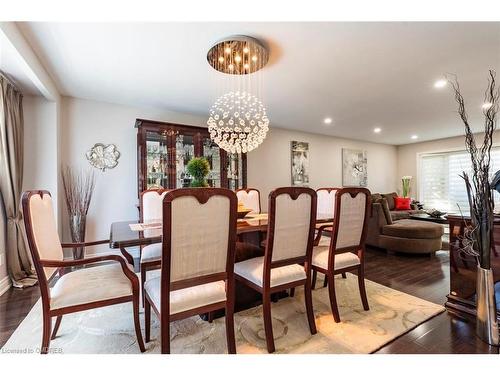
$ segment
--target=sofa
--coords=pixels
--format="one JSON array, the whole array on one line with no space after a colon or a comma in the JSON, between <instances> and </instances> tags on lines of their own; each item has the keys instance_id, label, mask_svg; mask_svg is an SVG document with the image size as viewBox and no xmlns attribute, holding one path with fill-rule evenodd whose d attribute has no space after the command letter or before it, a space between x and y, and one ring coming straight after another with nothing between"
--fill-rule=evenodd
<instances>
[{"instance_id":1,"label":"sofa","mask_svg":"<svg viewBox=\"0 0 500 375\"><path fill-rule=\"evenodd\" d=\"M412 209L410 210L395 210L395 199L393 199L399 195L395 192L383 194L379 193L371 194L372 202L376 202L384 198L387 200L388 206L393 221L397 220L404 219L408 218L411 214L420 212L415 205L411 205Z\"/></svg>"},{"instance_id":2,"label":"sofa","mask_svg":"<svg viewBox=\"0 0 500 375\"><path fill-rule=\"evenodd\" d=\"M372 210L368 220L366 244L372 246L385 249L389 252L397 252L427 254L433 255L434 253L442 248L442 238L444 230L442 225L434 223L415 220L404 218L409 216L412 212L419 210L399 211L391 210L388 200L383 194L381 199L375 195L372 199Z\"/></svg>"}]
</instances>

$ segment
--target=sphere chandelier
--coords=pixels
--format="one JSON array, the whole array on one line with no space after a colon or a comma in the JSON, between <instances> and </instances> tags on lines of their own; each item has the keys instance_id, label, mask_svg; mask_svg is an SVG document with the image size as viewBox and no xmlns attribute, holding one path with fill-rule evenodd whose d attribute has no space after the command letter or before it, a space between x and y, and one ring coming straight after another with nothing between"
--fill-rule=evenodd
<instances>
[{"instance_id":1,"label":"sphere chandelier","mask_svg":"<svg viewBox=\"0 0 500 375\"><path fill-rule=\"evenodd\" d=\"M231 153L245 153L251 151L259 146L265 138L269 128L269 120L266 114L266 110L260 100L249 93L237 91L238 92L230 92L218 98L210 110L210 116L207 123L209 132L212 139L224 150Z\"/></svg>"},{"instance_id":2,"label":"sphere chandelier","mask_svg":"<svg viewBox=\"0 0 500 375\"><path fill-rule=\"evenodd\" d=\"M217 98L210 110L207 123L211 139L224 150L230 153L246 153L256 148L265 140L269 127L269 122L264 105L258 97L250 92L250 75L262 69L268 61L269 55L267 49L256 39L244 36L236 36L221 41L214 45L207 53L207 61L214 69L231 77L231 82L236 82L230 91ZM247 82L249 87L244 87Z\"/></svg>"}]
</instances>

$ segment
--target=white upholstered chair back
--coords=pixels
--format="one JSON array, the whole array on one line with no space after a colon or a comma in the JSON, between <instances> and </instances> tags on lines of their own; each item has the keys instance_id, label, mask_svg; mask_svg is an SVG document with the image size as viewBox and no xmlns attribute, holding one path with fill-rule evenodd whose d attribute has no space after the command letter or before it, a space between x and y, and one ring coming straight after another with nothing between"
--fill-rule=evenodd
<instances>
[{"instance_id":1,"label":"white upholstered chair back","mask_svg":"<svg viewBox=\"0 0 500 375\"><path fill-rule=\"evenodd\" d=\"M326 216L331 216L333 219L335 212L335 195L338 189L334 189L330 190L326 189L319 189L316 191L317 195L317 217Z\"/></svg>"},{"instance_id":2,"label":"white upholstered chair back","mask_svg":"<svg viewBox=\"0 0 500 375\"><path fill-rule=\"evenodd\" d=\"M142 215L142 219L144 222L151 221L162 220L163 199L168 190L145 190L141 195L142 202L141 203Z\"/></svg>"},{"instance_id":3,"label":"white upholstered chair back","mask_svg":"<svg viewBox=\"0 0 500 375\"><path fill-rule=\"evenodd\" d=\"M27 211L23 211L23 215L28 215L29 219L30 225L26 225L26 229L27 235L33 239L33 249L30 245L30 251L35 262L37 258L44 260L63 260L63 251L57 229L54 213L52 198L48 192L43 192L41 196L39 193L34 193L29 196ZM44 274L48 280L55 272L58 268L44 268Z\"/></svg>"},{"instance_id":4,"label":"white upholstered chair back","mask_svg":"<svg viewBox=\"0 0 500 375\"><path fill-rule=\"evenodd\" d=\"M215 195L210 197L206 203L200 203L195 196L183 196L177 197L172 201L171 224L170 281L173 282L226 271L226 266L228 259L228 238L230 225L231 203L229 197L221 195Z\"/></svg>"},{"instance_id":5,"label":"white upholstered chair back","mask_svg":"<svg viewBox=\"0 0 500 375\"><path fill-rule=\"evenodd\" d=\"M236 194L238 199L238 203L243 203L244 206L249 209L252 209L251 213L256 214L261 214L260 197L260 192L256 189L243 189L237 191Z\"/></svg>"},{"instance_id":6,"label":"white upholstered chair back","mask_svg":"<svg viewBox=\"0 0 500 375\"><path fill-rule=\"evenodd\" d=\"M338 215L335 220L339 220L338 229L335 247L337 249L359 246L361 244L363 232L366 221L366 213L369 196L369 191L365 189L351 189L350 188L337 190L337 194L340 198L336 209ZM352 196L350 191L357 191L356 195Z\"/></svg>"},{"instance_id":7,"label":"white upholstered chair back","mask_svg":"<svg viewBox=\"0 0 500 375\"><path fill-rule=\"evenodd\" d=\"M295 200L287 193L281 193L275 197L274 210L271 208L271 215L274 215L274 226L272 254L272 262L286 259L305 256L307 252L310 230L313 198L310 194L304 193L300 194ZM273 205L271 197L270 208Z\"/></svg>"}]
</instances>

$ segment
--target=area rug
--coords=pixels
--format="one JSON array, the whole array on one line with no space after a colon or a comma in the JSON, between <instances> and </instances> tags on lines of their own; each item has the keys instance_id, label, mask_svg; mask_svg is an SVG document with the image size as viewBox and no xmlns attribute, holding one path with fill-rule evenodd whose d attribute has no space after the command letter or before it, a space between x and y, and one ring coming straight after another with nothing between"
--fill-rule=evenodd
<instances>
[{"instance_id":1,"label":"area rug","mask_svg":"<svg viewBox=\"0 0 500 375\"><path fill-rule=\"evenodd\" d=\"M369 311L363 311L358 289L356 276L349 274L346 279L336 278L336 289L342 323L335 323L331 314L327 288L322 288L322 280L318 280L319 288L313 291L313 303L318 333L314 336L310 334L306 316L302 289L298 289L294 297L282 299L272 305L273 325L276 353L371 353L423 322L446 310L441 306L412 296L367 280L366 286L370 307ZM139 353L134 331L131 302L64 316L58 335L51 343L51 349L58 353ZM171 329L171 353L226 353L226 346L224 318L217 319L210 323L195 317L172 323ZM261 306L235 314L237 353L267 353L266 348ZM39 300L0 352L5 353L36 353L41 343L41 302ZM147 353L160 353L158 319L152 318L152 341L146 344ZM143 314L141 311L141 323L144 330Z\"/></svg>"}]
</instances>

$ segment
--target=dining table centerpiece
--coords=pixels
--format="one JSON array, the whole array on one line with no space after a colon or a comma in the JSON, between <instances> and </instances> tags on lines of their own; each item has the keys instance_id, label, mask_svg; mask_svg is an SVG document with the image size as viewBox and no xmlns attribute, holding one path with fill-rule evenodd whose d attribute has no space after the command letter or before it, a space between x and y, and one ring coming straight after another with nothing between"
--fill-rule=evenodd
<instances>
[{"instance_id":1,"label":"dining table centerpiece","mask_svg":"<svg viewBox=\"0 0 500 375\"><path fill-rule=\"evenodd\" d=\"M476 334L484 341L491 345L499 346L499 326L498 328L493 272L491 266L491 258L492 234L494 222L494 217L493 213L494 205L492 190L490 185L491 149L493 145L493 135L496 129L496 125L500 92L496 87L496 72L489 69L488 85L484 95L483 113L484 117L484 137L481 141L477 142L470 124L464 101L457 77L448 79L454 91L455 99L458 104L458 112L465 127L465 145L471 159L472 168L470 173L463 171L461 175L465 183L470 211L470 223L465 227L464 239L461 250L476 257L477 263L476 290Z\"/></svg>"},{"instance_id":2,"label":"dining table centerpiece","mask_svg":"<svg viewBox=\"0 0 500 375\"><path fill-rule=\"evenodd\" d=\"M188 172L193 178L190 184L191 187L210 187L206 179L210 171L210 165L207 159L202 157L196 157L191 159L188 163L186 168Z\"/></svg>"}]
</instances>

